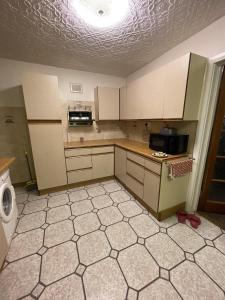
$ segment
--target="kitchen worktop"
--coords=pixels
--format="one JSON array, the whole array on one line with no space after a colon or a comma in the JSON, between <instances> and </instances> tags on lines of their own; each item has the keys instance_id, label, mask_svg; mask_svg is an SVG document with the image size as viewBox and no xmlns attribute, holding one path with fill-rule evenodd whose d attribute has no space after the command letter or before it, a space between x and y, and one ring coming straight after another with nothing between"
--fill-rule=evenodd
<instances>
[{"instance_id":1,"label":"kitchen worktop","mask_svg":"<svg viewBox=\"0 0 225 300\"><path fill-rule=\"evenodd\" d=\"M4 158L0 158L0 175L5 171L8 169L9 169L10 165L15 161L15 157L6 157Z\"/></svg>"},{"instance_id":2,"label":"kitchen worktop","mask_svg":"<svg viewBox=\"0 0 225 300\"><path fill-rule=\"evenodd\" d=\"M175 155L168 155L168 157L164 158L158 158L153 156L152 154L156 151L149 148L147 143L143 143L127 139L105 139L103 140L87 140L83 142L76 141L72 142L67 142L64 144L64 148L67 149L79 148L94 147L108 146L112 145L113 146L117 146L122 148L144 156L151 159L161 163L162 161L173 159L187 156L187 154Z\"/></svg>"}]
</instances>

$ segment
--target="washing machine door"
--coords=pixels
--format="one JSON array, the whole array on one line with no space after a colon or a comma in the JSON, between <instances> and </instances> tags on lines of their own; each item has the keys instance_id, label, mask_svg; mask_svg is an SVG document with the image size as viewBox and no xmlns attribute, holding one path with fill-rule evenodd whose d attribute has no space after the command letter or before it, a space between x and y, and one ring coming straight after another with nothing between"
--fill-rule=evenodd
<instances>
[{"instance_id":1,"label":"washing machine door","mask_svg":"<svg viewBox=\"0 0 225 300\"><path fill-rule=\"evenodd\" d=\"M9 183L5 183L1 186L0 187L0 218L1 218L3 222L7 223L11 221L13 214L14 207L15 203L15 192L13 186L8 184Z\"/></svg>"}]
</instances>

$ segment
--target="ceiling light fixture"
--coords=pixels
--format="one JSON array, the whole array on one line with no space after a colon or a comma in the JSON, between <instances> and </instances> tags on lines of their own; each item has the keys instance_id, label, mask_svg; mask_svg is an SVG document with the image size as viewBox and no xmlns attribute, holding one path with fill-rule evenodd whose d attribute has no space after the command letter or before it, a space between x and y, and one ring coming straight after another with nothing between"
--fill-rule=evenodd
<instances>
[{"instance_id":1,"label":"ceiling light fixture","mask_svg":"<svg viewBox=\"0 0 225 300\"><path fill-rule=\"evenodd\" d=\"M112 26L122 21L128 12L129 6L129 0L72 0L72 4L76 11L79 16L87 23L93 26L102 28Z\"/></svg>"}]
</instances>

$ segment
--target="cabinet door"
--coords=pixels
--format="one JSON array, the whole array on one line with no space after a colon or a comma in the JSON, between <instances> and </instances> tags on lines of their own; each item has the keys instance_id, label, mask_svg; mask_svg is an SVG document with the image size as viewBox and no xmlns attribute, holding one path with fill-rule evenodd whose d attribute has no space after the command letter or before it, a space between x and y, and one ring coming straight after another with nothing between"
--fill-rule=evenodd
<instances>
[{"instance_id":1,"label":"cabinet door","mask_svg":"<svg viewBox=\"0 0 225 300\"><path fill-rule=\"evenodd\" d=\"M115 175L114 174L114 153L110 153L108 154L102 154L92 155L92 162L93 168L92 173L93 179L111 176Z\"/></svg>"},{"instance_id":2,"label":"cabinet door","mask_svg":"<svg viewBox=\"0 0 225 300\"><path fill-rule=\"evenodd\" d=\"M119 93L120 97L119 96L120 102L120 116L119 116L121 120L126 119L127 105L126 101L127 97L127 89L126 87L122 87L119 89Z\"/></svg>"},{"instance_id":3,"label":"cabinet door","mask_svg":"<svg viewBox=\"0 0 225 300\"><path fill-rule=\"evenodd\" d=\"M46 124L44 123L38 124L29 124L29 129L32 149L34 161L35 169L37 179L38 189L41 190L64 185L67 183L66 174L65 158L64 153L63 140L62 125L55 123L50 123Z\"/></svg>"},{"instance_id":4,"label":"cabinet door","mask_svg":"<svg viewBox=\"0 0 225 300\"><path fill-rule=\"evenodd\" d=\"M144 194L143 199L146 204L152 209L156 212L158 212L159 191L160 185L160 176L146 170L145 169L144 188Z\"/></svg>"},{"instance_id":5,"label":"cabinet door","mask_svg":"<svg viewBox=\"0 0 225 300\"><path fill-rule=\"evenodd\" d=\"M124 183L125 183L126 179L126 151L118 147L115 147L115 176L119 179Z\"/></svg>"},{"instance_id":6,"label":"cabinet door","mask_svg":"<svg viewBox=\"0 0 225 300\"><path fill-rule=\"evenodd\" d=\"M55 76L39 74L28 73L23 75L23 84L22 82L23 88L24 98L27 116L27 119L56 119L61 119L60 105L58 87L58 78Z\"/></svg>"},{"instance_id":7,"label":"cabinet door","mask_svg":"<svg viewBox=\"0 0 225 300\"><path fill-rule=\"evenodd\" d=\"M117 88L102 87L98 87L97 91L98 103L98 111L97 113L98 115L96 119L101 120L119 120L119 89Z\"/></svg>"},{"instance_id":8,"label":"cabinet door","mask_svg":"<svg viewBox=\"0 0 225 300\"><path fill-rule=\"evenodd\" d=\"M124 119L140 119L141 115L140 115L139 96L139 95L141 88L141 79L137 79L129 82L128 80L127 85L127 96L124 102L125 103L124 108Z\"/></svg>"},{"instance_id":9,"label":"cabinet door","mask_svg":"<svg viewBox=\"0 0 225 300\"><path fill-rule=\"evenodd\" d=\"M166 69L165 88L164 86L165 92L164 100L163 117L165 119L182 119L183 117L184 108L186 91L187 82L190 58L190 54L188 54L166 65Z\"/></svg>"}]
</instances>

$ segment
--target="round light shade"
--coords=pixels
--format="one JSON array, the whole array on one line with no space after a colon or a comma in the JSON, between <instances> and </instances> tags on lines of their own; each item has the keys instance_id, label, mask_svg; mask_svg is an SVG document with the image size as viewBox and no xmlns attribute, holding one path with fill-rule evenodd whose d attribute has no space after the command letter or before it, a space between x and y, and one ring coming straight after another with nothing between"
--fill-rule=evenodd
<instances>
[{"instance_id":1,"label":"round light shade","mask_svg":"<svg viewBox=\"0 0 225 300\"><path fill-rule=\"evenodd\" d=\"M123 20L127 13L128 12L129 4L128 5L129 0L72 0L72 4L74 7L78 15L87 23L95 27L107 27L112 26L118 23Z\"/></svg>"}]
</instances>

